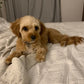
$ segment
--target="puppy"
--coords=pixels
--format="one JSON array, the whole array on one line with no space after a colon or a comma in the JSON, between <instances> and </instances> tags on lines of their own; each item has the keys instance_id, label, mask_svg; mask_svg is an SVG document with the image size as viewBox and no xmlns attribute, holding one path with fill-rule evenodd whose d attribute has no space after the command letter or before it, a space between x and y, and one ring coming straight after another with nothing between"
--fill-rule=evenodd
<instances>
[{"instance_id":1,"label":"puppy","mask_svg":"<svg viewBox=\"0 0 84 84\"><path fill-rule=\"evenodd\" d=\"M24 54L25 55L31 53L36 53L36 59L38 62L45 61L45 59L47 51L47 43L54 43L52 44L60 43L61 46L66 46L72 44L78 45L77 44L82 42L83 38L81 37L75 36L69 37L71 36L61 34L60 32L54 29L48 28L46 28L44 24L42 22L35 18L31 16L25 16L21 18L16 20L16 21L12 23L10 28L11 28L13 33L18 37L16 45L16 49L13 53L9 55L5 61L6 64L10 64L13 57L19 57Z\"/></svg>"}]
</instances>

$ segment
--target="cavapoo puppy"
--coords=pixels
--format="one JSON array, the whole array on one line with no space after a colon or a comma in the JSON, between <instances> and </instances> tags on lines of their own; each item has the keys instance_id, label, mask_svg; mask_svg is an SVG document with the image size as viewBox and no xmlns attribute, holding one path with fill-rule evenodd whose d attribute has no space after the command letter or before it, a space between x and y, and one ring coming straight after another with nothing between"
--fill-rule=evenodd
<instances>
[{"instance_id":1,"label":"cavapoo puppy","mask_svg":"<svg viewBox=\"0 0 84 84\"><path fill-rule=\"evenodd\" d=\"M10 64L13 57L19 57L24 54L25 56L25 54L34 53L32 52L36 53L36 59L38 62L45 61L45 59L47 51L47 43L54 43L52 44L60 43L62 47L63 46L64 46L72 44L78 45L77 44L82 42L83 38L81 37L75 36L69 37L71 36L61 34L60 32L54 29L50 28L46 28L44 24L40 21L32 16L25 16L23 17L19 19L18 19L12 23L10 28L11 28L13 33L18 37L16 45L16 49L13 53L8 56L6 60L5 59L6 64Z\"/></svg>"}]
</instances>

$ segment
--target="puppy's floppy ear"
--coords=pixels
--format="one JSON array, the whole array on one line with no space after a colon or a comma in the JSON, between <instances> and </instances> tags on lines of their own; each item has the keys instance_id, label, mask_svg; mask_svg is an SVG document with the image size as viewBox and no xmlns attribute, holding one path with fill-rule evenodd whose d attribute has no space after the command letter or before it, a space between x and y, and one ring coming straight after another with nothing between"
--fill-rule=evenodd
<instances>
[{"instance_id":1,"label":"puppy's floppy ear","mask_svg":"<svg viewBox=\"0 0 84 84\"><path fill-rule=\"evenodd\" d=\"M16 36L21 37L21 35L19 31L20 29L20 19L17 19L17 20L12 23L11 22L11 27L9 27L13 30L12 31Z\"/></svg>"},{"instance_id":2,"label":"puppy's floppy ear","mask_svg":"<svg viewBox=\"0 0 84 84\"><path fill-rule=\"evenodd\" d=\"M44 32L46 28L44 24L40 21L39 21L41 29L40 35L41 33L41 36Z\"/></svg>"}]
</instances>

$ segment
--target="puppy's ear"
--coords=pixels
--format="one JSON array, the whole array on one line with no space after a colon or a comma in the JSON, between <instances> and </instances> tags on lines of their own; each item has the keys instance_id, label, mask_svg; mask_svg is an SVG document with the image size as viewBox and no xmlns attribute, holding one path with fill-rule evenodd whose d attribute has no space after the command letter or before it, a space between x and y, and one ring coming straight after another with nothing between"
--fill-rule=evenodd
<instances>
[{"instance_id":1,"label":"puppy's ear","mask_svg":"<svg viewBox=\"0 0 84 84\"><path fill-rule=\"evenodd\" d=\"M12 31L16 36L21 37L21 35L19 31L20 29L20 19L17 19L17 20L12 23L11 22L11 27L9 27L13 30Z\"/></svg>"},{"instance_id":2,"label":"puppy's ear","mask_svg":"<svg viewBox=\"0 0 84 84\"><path fill-rule=\"evenodd\" d=\"M46 28L44 24L40 21L39 22L41 27L41 31L40 34L42 35L44 32Z\"/></svg>"}]
</instances>

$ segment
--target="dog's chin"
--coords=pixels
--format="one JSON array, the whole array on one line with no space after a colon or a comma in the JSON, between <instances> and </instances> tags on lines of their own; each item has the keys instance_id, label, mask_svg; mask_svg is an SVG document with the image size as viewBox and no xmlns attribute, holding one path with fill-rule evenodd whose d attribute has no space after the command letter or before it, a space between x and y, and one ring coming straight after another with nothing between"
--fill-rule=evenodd
<instances>
[{"instance_id":1,"label":"dog's chin","mask_svg":"<svg viewBox=\"0 0 84 84\"><path fill-rule=\"evenodd\" d=\"M35 41L22 41L27 45L35 44L37 40L33 40Z\"/></svg>"}]
</instances>

